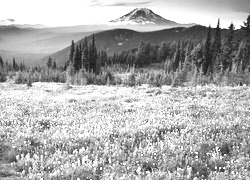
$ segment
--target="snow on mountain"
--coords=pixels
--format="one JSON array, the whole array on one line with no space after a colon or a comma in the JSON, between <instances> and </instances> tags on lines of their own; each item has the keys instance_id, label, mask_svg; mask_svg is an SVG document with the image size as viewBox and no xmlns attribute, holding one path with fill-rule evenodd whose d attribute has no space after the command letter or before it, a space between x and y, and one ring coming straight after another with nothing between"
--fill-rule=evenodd
<instances>
[{"instance_id":1,"label":"snow on mountain","mask_svg":"<svg viewBox=\"0 0 250 180\"><path fill-rule=\"evenodd\" d=\"M174 26L178 26L178 23L166 19L156 14L151 10L146 8L137 8L135 9L129 13L115 20L110 21L111 24L128 25L163 25Z\"/></svg>"}]
</instances>

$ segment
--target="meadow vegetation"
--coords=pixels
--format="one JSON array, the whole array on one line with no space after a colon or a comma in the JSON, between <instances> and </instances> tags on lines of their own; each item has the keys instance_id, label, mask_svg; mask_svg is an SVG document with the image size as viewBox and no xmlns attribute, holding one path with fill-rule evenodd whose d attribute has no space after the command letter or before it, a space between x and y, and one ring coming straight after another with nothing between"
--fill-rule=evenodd
<instances>
[{"instance_id":1,"label":"meadow vegetation","mask_svg":"<svg viewBox=\"0 0 250 180\"><path fill-rule=\"evenodd\" d=\"M231 87L206 86L188 87L173 87L169 86L153 87L146 85L135 87L111 86L79 86L71 85L71 88L65 88L65 84L57 83L33 83L32 87L7 83L2 83L0 94L0 162L1 166L0 175L1 179L131 179L226 179L247 179L250 175L250 145L248 140L250 136L249 114L250 104L250 88L245 86Z\"/></svg>"}]
</instances>

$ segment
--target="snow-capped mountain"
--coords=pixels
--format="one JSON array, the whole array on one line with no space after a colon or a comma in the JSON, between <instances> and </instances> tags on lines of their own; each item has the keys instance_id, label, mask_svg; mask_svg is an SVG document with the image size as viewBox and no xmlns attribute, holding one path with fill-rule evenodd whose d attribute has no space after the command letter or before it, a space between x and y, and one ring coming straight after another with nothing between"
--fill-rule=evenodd
<instances>
[{"instance_id":1,"label":"snow-capped mountain","mask_svg":"<svg viewBox=\"0 0 250 180\"><path fill-rule=\"evenodd\" d=\"M124 25L163 25L174 26L178 26L179 24L173 21L168 20L156 14L151 10L146 8L137 8L135 9L129 13L115 20L110 21L110 23Z\"/></svg>"}]
</instances>

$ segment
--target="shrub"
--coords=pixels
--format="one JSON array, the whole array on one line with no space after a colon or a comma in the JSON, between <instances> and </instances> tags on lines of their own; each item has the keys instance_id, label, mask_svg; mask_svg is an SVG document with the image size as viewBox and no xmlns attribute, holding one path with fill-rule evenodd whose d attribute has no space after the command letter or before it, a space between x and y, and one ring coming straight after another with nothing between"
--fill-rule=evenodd
<instances>
[{"instance_id":1,"label":"shrub","mask_svg":"<svg viewBox=\"0 0 250 180\"><path fill-rule=\"evenodd\" d=\"M6 75L4 72L0 72L0 82L5 82L7 80Z\"/></svg>"},{"instance_id":2,"label":"shrub","mask_svg":"<svg viewBox=\"0 0 250 180\"><path fill-rule=\"evenodd\" d=\"M29 77L26 83L27 87L32 87L32 81L30 77Z\"/></svg>"},{"instance_id":3,"label":"shrub","mask_svg":"<svg viewBox=\"0 0 250 180\"><path fill-rule=\"evenodd\" d=\"M136 78L134 73L133 73L129 75L126 83L127 86L132 87L136 86Z\"/></svg>"},{"instance_id":4,"label":"shrub","mask_svg":"<svg viewBox=\"0 0 250 180\"><path fill-rule=\"evenodd\" d=\"M18 71L15 78L14 82L17 84L24 84L26 82L25 77L25 76L24 72Z\"/></svg>"}]
</instances>

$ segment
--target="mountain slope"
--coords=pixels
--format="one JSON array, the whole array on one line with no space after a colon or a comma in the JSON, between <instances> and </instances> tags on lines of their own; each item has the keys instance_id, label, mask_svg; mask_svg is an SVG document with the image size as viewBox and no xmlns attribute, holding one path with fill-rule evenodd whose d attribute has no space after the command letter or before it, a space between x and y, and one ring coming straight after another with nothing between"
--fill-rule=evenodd
<instances>
[{"instance_id":1,"label":"mountain slope","mask_svg":"<svg viewBox=\"0 0 250 180\"><path fill-rule=\"evenodd\" d=\"M142 8L137 8L135 9L129 13L115 20L109 21L115 23L120 23L137 24L147 24L164 25L168 25L175 26L179 24L173 21L167 20L160 16L156 14L152 11L150 9Z\"/></svg>"},{"instance_id":2,"label":"mountain slope","mask_svg":"<svg viewBox=\"0 0 250 180\"><path fill-rule=\"evenodd\" d=\"M21 28L14 26L0 26L0 54L4 60L8 60L8 61L12 60L13 56L15 57L17 61L23 60L28 63L31 62L30 65L33 65L35 61L38 62L43 57L47 55L58 51L65 47L70 43L72 39L76 41L80 40L84 37L92 34L94 32L74 32L74 30L69 31L65 32L59 28L54 29L54 28L41 29L27 28Z\"/></svg>"},{"instance_id":3,"label":"mountain slope","mask_svg":"<svg viewBox=\"0 0 250 180\"><path fill-rule=\"evenodd\" d=\"M135 9L129 13L115 20L110 21L111 24L114 25L138 25L157 26L164 26L165 28L174 27L190 27L196 25L194 24L180 24L170 20L168 20L155 13L151 10L146 8L137 8Z\"/></svg>"},{"instance_id":4,"label":"mountain slope","mask_svg":"<svg viewBox=\"0 0 250 180\"><path fill-rule=\"evenodd\" d=\"M96 45L99 50L106 50L110 54L115 53L113 52L118 52L124 49L130 49L138 47L138 46L141 41L148 42L155 44L159 44L164 41L171 42L181 40L192 40L192 41L205 39L207 32L207 28L203 26L195 26L188 28L177 28L167 29L159 31L147 32L139 32L131 30L125 29L118 29L110 30L102 32L95 34L96 41ZM63 65L66 60L67 60L69 55L70 47L68 47L49 56L56 59L60 65ZM48 55L42 59L43 64L47 61ZM83 43L83 39L77 42L78 43ZM91 37L88 37L88 41L91 42ZM222 30L222 34L225 34L225 30Z\"/></svg>"}]
</instances>

